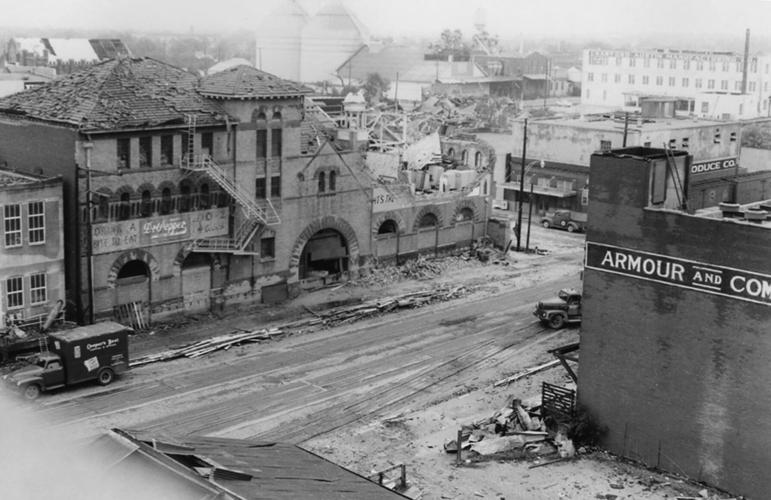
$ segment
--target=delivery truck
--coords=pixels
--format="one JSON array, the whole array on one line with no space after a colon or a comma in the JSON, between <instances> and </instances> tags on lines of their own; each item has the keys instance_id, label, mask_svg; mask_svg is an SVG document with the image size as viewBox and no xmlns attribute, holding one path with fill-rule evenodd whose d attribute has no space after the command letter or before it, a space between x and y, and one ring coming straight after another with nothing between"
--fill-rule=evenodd
<instances>
[{"instance_id":1,"label":"delivery truck","mask_svg":"<svg viewBox=\"0 0 771 500\"><path fill-rule=\"evenodd\" d=\"M23 366L11 372L3 377L5 384L31 400L37 398L41 392L90 381L96 381L102 385L109 385L116 376L126 371L129 367L128 336L132 330L128 327L114 322L107 321L63 331L50 333L45 348L38 353L26 358Z\"/></svg>"}]
</instances>

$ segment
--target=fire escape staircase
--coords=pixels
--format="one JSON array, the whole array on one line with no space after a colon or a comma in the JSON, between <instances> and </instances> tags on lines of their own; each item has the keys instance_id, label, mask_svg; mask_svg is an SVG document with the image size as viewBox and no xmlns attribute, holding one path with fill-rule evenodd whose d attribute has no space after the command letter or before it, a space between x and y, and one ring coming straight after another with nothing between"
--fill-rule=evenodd
<instances>
[{"instance_id":1,"label":"fire escape staircase","mask_svg":"<svg viewBox=\"0 0 771 500\"><path fill-rule=\"evenodd\" d=\"M238 254L244 254L255 253L245 249L262 226L268 226L280 223L279 215L270 200L266 199L259 203L229 177L223 169L208 155L192 155L195 129L195 118L191 117L188 121L189 127L188 136L187 155L182 164L182 169L189 172L203 173L214 181L234 199L245 216L243 223L237 228L233 237L223 237L199 238L192 243L192 250L202 252L214 252Z\"/></svg>"}]
</instances>

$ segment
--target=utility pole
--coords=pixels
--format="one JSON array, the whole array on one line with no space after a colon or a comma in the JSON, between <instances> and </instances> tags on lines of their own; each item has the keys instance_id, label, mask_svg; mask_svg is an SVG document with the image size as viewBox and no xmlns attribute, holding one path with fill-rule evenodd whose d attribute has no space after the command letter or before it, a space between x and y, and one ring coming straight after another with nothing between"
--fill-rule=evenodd
<instances>
[{"instance_id":1,"label":"utility pole","mask_svg":"<svg viewBox=\"0 0 771 500\"><path fill-rule=\"evenodd\" d=\"M518 210L517 235L517 241L516 250L518 253L521 249L522 216L524 193L524 182L525 172L526 156L527 134L527 118L524 118L523 144L521 164L520 183L520 188L518 204Z\"/></svg>"}]
</instances>

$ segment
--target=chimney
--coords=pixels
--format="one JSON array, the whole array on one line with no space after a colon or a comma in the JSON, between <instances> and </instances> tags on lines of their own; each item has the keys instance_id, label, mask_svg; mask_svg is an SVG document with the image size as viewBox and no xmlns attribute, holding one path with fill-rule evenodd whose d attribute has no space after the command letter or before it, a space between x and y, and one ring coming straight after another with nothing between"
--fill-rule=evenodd
<instances>
[{"instance_id":1,"label":"chimney","mask_svg":"<svg viewBox=\"0 0 771 500\"><path fill-rule=\"evenodd\" d=\"M743 64L742 77L742 93L746 95L748 84L747 85L748 78L748 71L749 55L750 33L750 29L746 29L745 43Z\"/></svg>"}]
</instances>

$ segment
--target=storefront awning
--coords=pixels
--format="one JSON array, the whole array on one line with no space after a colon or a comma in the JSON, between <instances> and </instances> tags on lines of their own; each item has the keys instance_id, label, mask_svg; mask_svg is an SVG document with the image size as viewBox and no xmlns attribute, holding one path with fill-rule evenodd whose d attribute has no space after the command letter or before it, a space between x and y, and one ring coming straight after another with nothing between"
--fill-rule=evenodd
<instances>
[{"instance_id":1,"label":"storefront awning","mask_svg":"<svg viewBox=\"0 0 771 500\"><path fill-rule=\"evenodd\" d=\"M536 185L532 185L532 192L535 194L560 198L566 198L576 196L577 192L572 190L566 191L556 188ZM503 184L502 187L507 190L520 192L520 187L519 182L509 182ZM530 193L531 186L526 183L524 189L525 193Z\"/></svg>"}]
</instances>

